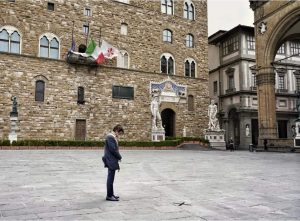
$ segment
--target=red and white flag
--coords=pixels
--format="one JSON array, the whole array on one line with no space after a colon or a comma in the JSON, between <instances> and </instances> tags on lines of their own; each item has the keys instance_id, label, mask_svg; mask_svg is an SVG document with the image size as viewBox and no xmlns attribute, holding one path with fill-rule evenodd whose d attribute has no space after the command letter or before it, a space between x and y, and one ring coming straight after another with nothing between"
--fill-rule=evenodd
<instances>
[{"instance_id":1,"label":"red and white flag","mask_svg":"<svg viewBox=\"0 0 300 221\"><path fill-rule=\"evenodd\" d=\"M114 47L104 40L102 40L101 48L100 49L103 54L106 59L111 59L118 56L119 52L119 50L118 49Z\"/></svg>"}]
</instances>

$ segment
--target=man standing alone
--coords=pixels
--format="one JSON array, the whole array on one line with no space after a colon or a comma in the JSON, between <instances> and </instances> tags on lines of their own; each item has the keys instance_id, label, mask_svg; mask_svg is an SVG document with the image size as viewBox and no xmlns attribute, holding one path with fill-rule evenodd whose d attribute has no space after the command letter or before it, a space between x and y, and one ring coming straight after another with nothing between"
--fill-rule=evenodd
<instances>
[{"instance_id":1,"label":"man standing alone","mask_svg":"<svg viewBox=\"0 0 300 221\"><path fill-rule=\"evenodd\" d=\"M113 184L114 183L115 171L120 169L118 161L121 161L122 157L119 152L118 141L118 139L119 135L123 135L124 131L122 126L118 124L114 127L112 132L107 135L105 141L104 156L102 157L105 167L109 168L108 169L107 184L107 193L106 200L111 201L119 201L119 197L114 195Z\"/></svg>"}]
</instances>

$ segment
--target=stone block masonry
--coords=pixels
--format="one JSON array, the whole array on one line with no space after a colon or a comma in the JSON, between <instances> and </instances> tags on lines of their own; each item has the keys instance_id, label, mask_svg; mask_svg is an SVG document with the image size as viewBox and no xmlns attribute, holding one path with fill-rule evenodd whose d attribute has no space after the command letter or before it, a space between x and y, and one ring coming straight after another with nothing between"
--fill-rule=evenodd
<instances>
[{"instance_id":1,"label":"stone block masonry","mask_svg":"<svg viewBox=\"0 0 300 221\"><path fill-rule=\"evenodd\" d=\"M206 1L195 1L195 20L191 21L183 18L183 1L175 1L174 6L174 15L161 14L160 1L130 1L128 5L115 1L71 1L52 1L55 6L54 11L47 10L47 1L17 1L13 4L6 1L0 1L0 29L7 26L12 26L19 30L21 38L21 54L15 54L0 52L0 139L7 139L10 130L9 125L9 113L11 109L11 96L17 96L19 117L18 128L18 140L26 139L71 140L75 139L75 128L76 120L86 120L85 140L101 140L110 129L118 122L125 126L125 140L151 140L151 118L149 85L151 81L158 82L165 80L168 76L160 73L160 58L163 53L170 53L174 57L175 65L175 75L170 77L174 82L187 86L187 95L193 95L194 110L188 110L188 103L162 103L162 108L170 108L175 112L174 131L174 136L182 136L182 128L187 127L187 136L202 136L204 132L203 125L207 125L206 107L208 106L207 32ZM129 69L116 68L116 59L109 61L98 67L90 67L82 65L73 65L66 63L65 56L71 45L73 20L74 22L74 37L77 46L86 41L86 36L81 29L85 23L90 25L90 37L99 42L101 27L101 38L106 40L116 47L127 51L130 58ZM39 40L44 33L52 33L59 38L59 59L39 58ZM134 87L134 100L112 98L112 89L113 85ZM192 58L196 63L196 78L184 77L184 66L186 58ZM45 82L45 97L44 102L35 101L36 80L41 80ZM170 29L173 34L172 43L163 43L162 38L163 29ZM78 87L84 87L85 104L77 104L77 95ZM195 47L189 49L185 45L185 36L189 33L193 34ZM128 35L120 35L121 23L126 23L128 27ZM93 16L84 16L84 8L90 8Z\"/></svg>"}]
</instances>

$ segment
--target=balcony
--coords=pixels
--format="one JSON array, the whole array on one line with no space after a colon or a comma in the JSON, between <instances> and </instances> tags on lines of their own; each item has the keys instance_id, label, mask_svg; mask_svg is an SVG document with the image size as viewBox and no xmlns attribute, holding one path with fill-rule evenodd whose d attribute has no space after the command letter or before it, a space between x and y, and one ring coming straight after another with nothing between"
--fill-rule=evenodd
<instances>
[{"instance_id":1,"label":"balcony","mask_svg":"<svg viewBox=\"0 0 300 221\"><path fill-rule=\"evenodd\" d=\"M276 92L279 93L288 93L288 89L277 89Z\"/></svg>"},{"instance_id":2,"label":"balcony","mask_svg":"<svg viewBox=\"0 0 300 221\"><path fill-rule=\"evenodd\" d=\"M231 88L229 89L228 89L224 92L227 94L232 93L236 91L236 88Z\"/></svg>"}]
</instances>

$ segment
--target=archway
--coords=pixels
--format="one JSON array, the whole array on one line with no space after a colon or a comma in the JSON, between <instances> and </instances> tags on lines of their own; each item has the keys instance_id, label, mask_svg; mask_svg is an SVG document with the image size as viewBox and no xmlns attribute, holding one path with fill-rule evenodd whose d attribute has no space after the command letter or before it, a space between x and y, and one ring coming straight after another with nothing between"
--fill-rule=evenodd
<instances>
[{"instance_id":1,"label":"archway","mask_svg":"<svg viewBox=\"0 0 300 221\"><path fill-rule=\"evenodd\" d=\"M167 136L174 137L176 135L175 132L175 113L172 109L168 108L165 108L161 113L162 120L162 124L165 129L165 135Z\"/></svg>"},{"instance_id":2,"label":"archway","mask_svg":"<svg viewBox=\"0 0 300 221\"><path fill-rule=\"evenodd\" d=\"M264 17L259 17L259 13L255 13L256 37L256 61L258 101L258 107L259 139L261 143L263 139L273 138L278 138L276 114L275 78L275 74L276 66L274 61L277 51L284 41L291 41L296 39L300 40L299 26L300 28L300 10L299 3L295 2L282 2L284 3L276 5L274 2L273 10L265 11ZM265 3L258 3L251 0L252 4L259 6L253 9L262 12L273 3L272 1ZM266 28L262 29L263 25Z\"/></svg>"}]
</instances>

